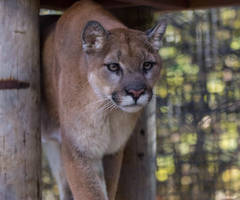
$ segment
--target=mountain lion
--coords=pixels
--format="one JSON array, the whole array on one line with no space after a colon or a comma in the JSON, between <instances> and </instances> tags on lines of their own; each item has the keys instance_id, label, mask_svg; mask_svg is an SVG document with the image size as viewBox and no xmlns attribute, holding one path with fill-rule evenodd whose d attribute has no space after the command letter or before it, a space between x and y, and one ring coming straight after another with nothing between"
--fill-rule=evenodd
<instances>
[{"instance_id":1,"label":"mountain lion","mask_svg":"<svg viewBox=\"0 0 240 200\"><path fill-rule=\"evenodd\" d=\"M123 149L133 130L141 110L152 99L152 89L159 77L161 66L160 58L158 53L161 41L166 28L166 22L160 23L145 33L140 31L129 29L100 6L91 0L83 0L76 3L64 13L56 23L45 29L45 33L42 43L42 66L43 88L42 123L43 145L53 173L59 186L60 200L70 200L69 184L74 200L114 200L115 196L120 170ZM102 160L104 156L114 154L109 161L113 166L110 170L114 170L110 183L105 183L104 175L110 171L103 169Z\"/></svg>"}]
</instances>

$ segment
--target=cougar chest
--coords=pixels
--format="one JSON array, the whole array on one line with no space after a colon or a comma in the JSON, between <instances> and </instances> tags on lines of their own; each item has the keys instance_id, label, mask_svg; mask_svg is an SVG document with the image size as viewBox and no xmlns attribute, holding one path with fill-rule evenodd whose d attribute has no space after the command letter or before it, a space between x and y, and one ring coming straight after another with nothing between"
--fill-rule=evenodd
<instances>
[{"instance_id":1,"label":"cougar chest","mask_svg":"<svg viewBox=\"0 0 240 200\"><path fill-rule=\"evenodd\" d=\"M109 124L109 132L110 142L107 149L106 154L111 154L116 152L122 147L125 145L131 134L132 133L135 126L138 115L139 114L131 114L120 111L116 111L111 113L108 118Z\"/></svg>"}]
</instances>

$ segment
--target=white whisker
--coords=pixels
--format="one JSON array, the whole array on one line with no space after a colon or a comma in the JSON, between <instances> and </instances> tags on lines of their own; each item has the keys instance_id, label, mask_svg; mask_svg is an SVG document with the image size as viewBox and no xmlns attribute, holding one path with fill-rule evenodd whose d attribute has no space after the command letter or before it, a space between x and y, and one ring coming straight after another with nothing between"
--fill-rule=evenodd
<instances>
[{"instance_id":1,"label":"white whisker","mask_svg":"<svg viewBox=\"0 0 240 200\"><path fill-rule=\"evenodd\" d=\"M96 107L96 109L97 109L103 105L105 104L105 102L109 99L105 98L102 98L104 99L99 99L95 101L85 105L81 110L81 114L83 114L89 112L89 109L88 108L92 107Z\"/></svg>"}]
</instances>

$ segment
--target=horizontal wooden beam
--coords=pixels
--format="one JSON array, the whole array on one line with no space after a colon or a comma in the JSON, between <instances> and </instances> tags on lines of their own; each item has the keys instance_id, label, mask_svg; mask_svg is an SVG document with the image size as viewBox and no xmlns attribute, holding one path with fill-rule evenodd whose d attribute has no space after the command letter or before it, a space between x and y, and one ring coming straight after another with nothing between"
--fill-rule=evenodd
<instances>
[{"instance_id":1,"label":"horizontal wooden beam","mask_svg":"<svg viewBox=\"0 0 240 200\"><path fill-rule=\"evenodd\" d=\"M114 8L119 8L132 7L139 6L139 4L135 4L131 1L126 1L110 0L96 0L96 1L104 6L104 7L109 9Z\"/></svg>"},{"instance_id":2,"label":"horizontal wooden beam","mask_svg":"<svg viewBox=\"0 0 240 200\"><path fill-rule=\"evenodd\" d=\"M69 7L75 2L77 1L75 0L40 0L40 6L41 8L54 9L65 9Z\"/></svg>"},{"instance_id":3,"label":"horizontal wooden beam","mask_svg":"<svg viewBox=\"0 0 240 200\"><path fill-rule=\"evenodd\" d=\"M54 9L59 10L57 9L63 10L69 7L78 0L50 0L52 1L46 0L41 0L41 8ZM126 1L110 0L94 0L97 2L101 4L106 8L116 8L133 7L138 6L141 4L137 4L130 1Z\"/></svg>"},{"instance_id":4,"label":"horizontal wooden beam","mask_svg":"<svg viewBox=\"0 0 240 200\"><path fill-rule=\"evenodd\" d=\"M240 0L207 0L209 1L201 0L95 0L107 8L122 8L126 7L145 6L151 7L154 9L161 11L187 10L194 9L199 9L217 7L229 6L233 6L240 5ZM56 9L61 9L61 10L65 9L69 7L75 2L78 0L40 0L41 8Z\"/></svg>"},{"instance_id":5,"label":"horizontal wooden beam","mask_svg":"<svg viewBox=\"0 0 240 200\"><path fill-rule=\"evenodd\" d=\"M104 6L104 7L109 8L114 8L129 7L142 6L146 6L151 7L158 10L168 10L183 9L187 7L187 1L185 0L96 0L96 1ZM72 5L77 0L41 0L40 3L41 4L41 8L56 9L65 9Z\"/></svg>"},{"instance_id":6,"label":"horizontal wooden beam","mask_svg":"<svg viewBox=\"0 0 240 200\"><path fill-rule=\"evenodd\" d=\"M202 9L207 8L220 7L235 6L240 5L240 0L210 0L206 1L202 0L190 0L189 3L189 8L187 9Z\"/></svg>"},{"instance_id":7,"label":"horizontal wooden beam","mask_svg":"<svg viewBox=\"0 0 240 200\"><path fill-rule=\"evenodd\" d=\"M126 2L131 2L133 4L137 6L146 6L151 7L155 9L162 10L177 9L186 8L188 5L188 1L186 0L129 0L114 0L116 1L123 2L128 3Z\"/></svg>"}]
</instances>

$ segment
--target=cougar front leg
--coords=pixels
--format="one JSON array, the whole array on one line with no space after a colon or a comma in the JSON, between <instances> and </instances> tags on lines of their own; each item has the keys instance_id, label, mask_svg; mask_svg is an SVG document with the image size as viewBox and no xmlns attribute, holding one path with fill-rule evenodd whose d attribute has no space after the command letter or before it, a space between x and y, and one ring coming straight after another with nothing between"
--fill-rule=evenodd
<instances>
[{"instance_id":1,"label":"cougar front leg","mask_svg":"<svg viewBox=\"0 0 240 200\"><path fill-rule=\"evenodd\" d=\"M75 151L67 142L63 142L62 155L65 169L68 181L73 194L74 200L108 200L105 183L103 170L102 166L101 159L92 159L87 157L80 153Z\"/></svg>"}]
</instances>

